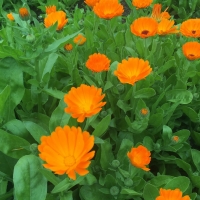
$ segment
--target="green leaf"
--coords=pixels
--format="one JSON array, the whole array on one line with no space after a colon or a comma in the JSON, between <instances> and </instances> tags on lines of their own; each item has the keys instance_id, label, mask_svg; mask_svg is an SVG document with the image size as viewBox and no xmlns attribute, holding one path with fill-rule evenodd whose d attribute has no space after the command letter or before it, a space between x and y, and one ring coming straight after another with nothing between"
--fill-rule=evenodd
<instances>
[{"instance_id":1,"label":"green leaf","mask_svg":"<svg viewBox=\"0 0 200 200\"><path fill-rule=\"evenodd\" d=\"M168 183L168 182L172 180L173 176L163 175L157 175L157 176L150 180L150 183L158 187L158 188L162 187Z\"/></svg>"},{"instance_id":2,"label":"green leaf","mask_svg":"<svg viewBox=\"0 0 200 200\"><path fill-rule=\"evenodd\" d=\"M135 92L134 97L135 98L149 98L155 95L156 93L154 89L152 88L144 88L140 90Z\"/></svg>"},{"instance_id":3,"label":"green leaf","mask_svg":"<svg viewBox=\"0 0 200 200\"><path fill-rule=\"evenodd\" d=\"M196 123L197 121L198 123L199 119L197 112L191 108L187 106L183 106L185 107L182 107L182 111L188 116L191 121Z\"/></svg>"},{"instance_id":4,"label":"green leaf","mask_svg":"<svg viewBox=\"0 0 200 200\"><path fill-rule=\"evenodd\" d=\"M108 128L111 120L111 116L110 114L108 115L101 120L96 127L92 134L93 135L99 137L103 135Z\"/></svg>"},{"instance_id":5,"label":"green leaf","mask_svg":"<svg viewBox=\"0 0 200 200\"><path fill-rule=\"evenodd\" d=\"M65 94L64 92L54 89L50 88L46 89L43 89L44 92L53 97L59 99L63 99L63 98Z\"/></svg>"},{"instance_id":6,"label":"green leaf","mask_svg":"<svg viewBox=\"0 0 200 200\"><path fill-rule=\"evenodd\" d=\"M198 171L200 172L200 151L199 151L195 149L191 149L192 158L195 165Z\"/></svg>"},{"instance_id":7,"label":"green leaf","mask_svg":"<svg viewBox=\"0 0 200 200\"><path fill-rule=\"evenodd\" d=\"M0 151L1 151L5 154L13 158L19 159L21 157L25 155L31 153L25 149L30 146L30 143L24 139L14 135L8 133L0 129L0 139L1 137L0 144Z\"/></svg>"},{"instance_id":8,"label":"green leaf","mask_svg":"<svg viewBox=\"0 0 200 200\"><path fill-rule=\"evenodd\" d=\"M0 94L0 113L2 113L5 106L5 104L9 96L11 91L11 87L8 85L7 85Z\"/></svg>"},{"instance_id":9,"label":"green leaf","mask_svg":"<svg viewBox=\"0 0 200 200\"><path fill-rule=\"evenodd\" d=\"M147 183L144 188L143 194L144 200L155 200L157 196L158 198L159 195L159 191L158 190L154 185Z\"/></svg>"},{"instance_id":10,"label":"green leaf","mask_svg":"<svg viewBox=\"0 0 200 200\"><path fill-rule=\"evenodd\" d=\"M135 196L142 196L142 193L139 193L131 189L127 189L123 188L120 193L121 194L123 194Z\"/></svg>"},{"instance_id":11,"label":"green leaf","mask_svg":"<svg viewBox=\"0 0 200 200\"><path fill-rule=\"evenodd\" d=\"M39 170L41 167L41 163L38 157L37 157L33 155L27 155L21 158L20 158L15 166L13 176L14 188L15 188L14 192L17 199L36 200L43 200L46 198L47 190L47 181L45 177L40 173L39 174Z\"/></svg>"},{"instance_id":12,"label":"green leaf","mask_svg":"<svg viewBox=\"0 0 200 200\"><path fill-rule=\"evenodd\" d=\"M163 73L172 67L174 67L174 63L176 62L174 58L172 59L167 61L164 65L160 66L157 72L158 74L162 74Z\"/></svg>"}]
</instances>

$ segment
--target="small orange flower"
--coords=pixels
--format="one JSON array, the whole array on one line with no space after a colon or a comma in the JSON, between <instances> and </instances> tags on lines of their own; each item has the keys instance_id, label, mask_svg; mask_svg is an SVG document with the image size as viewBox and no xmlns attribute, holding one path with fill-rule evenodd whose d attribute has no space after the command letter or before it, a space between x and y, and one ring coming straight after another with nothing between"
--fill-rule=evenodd
<instances>
[{"instance_id":1,"label":"small orange flower","mask_svg":"<svg viewBox=\"0 0 200 200\"><path fill-rule=\"evenodd\" d=\"M73 49L73 45L69 43L64 46L64 47L67 51L71 51Z\"/></svg>"},{"instance_id":2,"label":"small orange flower","mask_svg":"<svg viewBox=\"0 0 200 200\"><path fill-rule=\"evenodd\" d=\"M29 12L27 8L23 7L19 9L19 15L23 18L28 17L29 16Z\"/></svg>"},{"instance_id":3,"label":"small orange flower","mask_svg":"<svg viewBox=\"0 0 200 200\"><path fill-rule=\"evenodd\" d=\"M50 6L46 6L46 14L49 15L51 13L56 12L56 6L54 5Z\"/></svg>"},{"instance_id":4,"label":"small orange flower","mask_svg":"<svg viewBox=\"0 0 200 200\"><path fill-rule=\"evenodd\" d=\"M8 13L10 14L7 14L7 18L12 21L14 21L14 15L13 17L12 13Z\"/></svg>"},{"instance_id":5,"label":"small orange flower","mask_svg":"<svg viewBox=\"0 0 200 200\"><path fill-rule=\"evenodd\" d=\"M150 163L151 159L151 152L145 147L141 145L137 146L139 147L133 148L132 148L130 152L127 153L128 158L129 158L132 165L138 168L140 168L144 170L145 171L149 171L150 169L145 166L148 165Z\"/></svg>"},{"instance_id":6,"label":"small orange flower","mask_svg":"<svg viewBox=\"0 0 200 200\"><path fill-rule=\"evenodd\" d=\"M132 0L132 2L133 6L134 6L139 9L149 7L147 6L151 6L149 5L154 1L152 0Z\"/></svg>"},{"instance_id":7,"label":"small orange flower","mask_svg":"<svg viewBox=\"0 0 200 200\"><path fill-rule=\"evenodd\" d=\"M156 21L160 21L164 18L165 19L169 19L171 17L167 11L168 7L164 12L161 12L162 6L161 4L154 4L154 5L151 17L155 19Z\"/></svg>"},{"instance_id":8,"label":"small orange flower","mask_svg":"<svg viewBox=\"0 0 200 200\"><path fill-rule=\"evenodd\" d=\"M79 45L83 45L86 41L86 39L82 34L78 34L73 40L74 43Z\"/></svg>"},{"instance_id":9,"label":"small orange flower","mask_svg":"<svg viewBox=\"0 0 200 200\"><path fill-rule=\"evenodd\" d=\"M101 0L85 0L84 2L89 6L94 7L96 4L97 3Z\"/></svg>"},{"instance_id":10,"label":"small orange flower","mask_svg":"<svg viewBox=\"0 0 200 200\"><path fill-rule=\"evenodd\" d=\"M85 131L82 132L81 128L79 126L78 128L74 127L65 126L63 127L57 127L53 133L49 136L41 136L41 143L38 147L39 153L40 151L39 157L47 163L43 165L44 167L51 170L59 175L67 174L71 179L76 180L76 172L81 176L85 175L89 172L86 168L90 165L90 160L94 157L95 151L88 152L94 147L94 136L90 136L89 132Z\"/></svg>"},{"instance_id":11,"label":"small orange flower","mask_svg":"<svg viewBox=\"0 0 200 200\"><path fill-rule=\"evenodd\" d=\"M147 110L149 109L144 108L142 109L140 110L142 111L140 111L142 115L147 115L149 111Z\"/></svg>"},{"instance_id":12,"label":"small orange flower","mask_svg":"<svg viewBox=\"0 0 200 200\"><path fill-rule=\"evenodd\" d=\"M183 45L182 48L183 53L185 57L189 60L196 60L200 58L200 43L199 43L195 41L193 42L188 42Z\"/></svg>"},{"instance_id":13,"label":"small orange flower","mask_svg":"<svg viewBox=\"0 0 200 200\"><path fill-rule=\"evenodd\" d=\"M119 3L118 0L100 0L93 8L94 13L99 17L105 19L111 19L118 16L121 16L124 11L122 4Z\"/></svg>"},{"instance_id":14,"label":"small orange flower","mask_svg":"<svg viewBox=\"0 0 200 200\"><path fill-rule=\"evenodd\" d=\"M98 53L94 53L94 54L89 56L89 58L86 63L86 67L92 71L94 72L98 72L107 71L109 70L110 62L111 62L106 56L106 55Z\"/></svg>"},{"instance_id":15,"label":"small orange flower","mask_svg":"<svg viewBox=\"0 0 200 200\"><path fill-rule=\"evenodd\" d=\"M179 137L177 136L173 136L172 139L174 142L178 142L179 141Z\"/></svg>"},{"instance_id":16,"label":"small orange flower","mask_svg":"<svg viewBox=\"0 0 200 200\"><path fill-rule=\"evenodd\" d=\"M139 18L134 21L133 22L130 27L131 31L133 34L142 38L145 38L156 35L158 24L156 20L152 18L146 17L141 17Z\"/></svg>"},{"instance_id":17,"label":"small orange flower","mask_svg":"<svg viewBox=\"0 0 200 200\"><path fill-rule=\"evenodd\" d=\"M81 86L77 88L72 87L68 94L67 93L64 97L64 100L67 105L67 108L65 108L65 112L70 113L73 118L77 118L78 123L79 122L83 122L84 121L86 117L90 117L98 113L99 113L102 108L106 103L107 102L102 102L100 101L104 98L105 94L101 95L102 90L101 88L97 88L94 86L88 86L84 84L81 84Z\"/></svg>"},{"instance_id":18,"label":"small orange flower","mask_svg":"<svg viewBox=\"0 0 200 200\"><path fill-rule=\"evenodd\" d=\"M190 200L190 197L187 195L183 197L182 195L183 195L181 190L177 188L177 189L172 190L170 189L166 189L160 188L159 192L160 196L159 196L154 200Z\"/></svg>"},{"instance_id":19,"label":"small orange flower","mask_svg":"<svg viewBox=\"0 0 200 200\"><path fill-rule=\"evenodd\" d=\"M116 75L122 84L123 83L127 83L133 85L138 81L145 78L145 77L149 75L152 70L152 69L150 66L148 61L144 61L143 59L135 58L130 58L127 60L123 59L121 64L120 62L117 67L117 70L114 71L114 75Z\"/></svg>"},{"instance_id":20,"label":"small orange flower","mask_svg":"<svg viewBox=\"0 0 200 200\"><path fill-rule=\"evenodd\" d=\"M187 37L193 37L195 38L200 37L200 19L189 19L185 21L181 24L180 29L181 34Z\"/></svg>"},{"instance_id":21,"label":"small orange flower","mask_svg":"<svg viewBox=\"0 0 200 200\"><path fill-rule=\"evenodd\" d=\"M170 20L166 19L163 18L158 25L157 34L160 35L164 35L169 34L176 33L180 32L177 30L177 26L174 26L174 20Z\"/></svg>"},{"instance_id":22,"label":"small orange flower","mask_svg":"<svg viewBox=\"0 0 200 200\"><path fill-rule=\"evenodd\" d=\"M62 11L55 11L57 12L53 12L47 15L47 17L45 17L44 21L44 25L47 29L48 28L53 25L57 22L58 23L57 26L57 30L61 30L66 24L68 21L68 19L66 17L66 13Z\"/></svg>"}]
</instances>

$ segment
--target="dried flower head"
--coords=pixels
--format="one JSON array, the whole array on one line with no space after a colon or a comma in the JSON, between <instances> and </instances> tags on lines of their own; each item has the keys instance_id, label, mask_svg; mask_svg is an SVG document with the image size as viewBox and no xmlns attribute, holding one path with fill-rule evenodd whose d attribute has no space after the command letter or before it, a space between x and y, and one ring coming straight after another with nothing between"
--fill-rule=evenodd
<instances>
[{"instance_id":1,"label":"dried flower head","mask_svg":"<svg viewBox=\"0 0 200 200\"><path fill-rule=\"evenodd\" d=\"M182 48L183 53L185 57L189 60L196 60L200 58L200 43L199 43L195 41L191 42L188 42L183 45Z\"/></svg>"},{"instance_id":2,"label":"dried flower head","mask_svg":"<svg viewBox=\"0 0 200 200\"><path fill-rule=\"evenodd\" d=\"M66 17L66 13L62 11L55 11L57 12L53 12L46 16L44 20L44 25L47 29L48 28L53 25L57 22L57 29L55 30L60 30L65 26L68 21L68 19Z\"/></svg>"},{"instance_id":3,"label":"dried flower head","mask_svg":"<svg viewBox=\"0 0 200 200\"><path fill-rule=\"evenodd\" d=\"M151 17L155 19L155 20L159 22L160 21L163 19L170 19L170 17L171 17L167 11L168 8L165 8L167 9L163 12L161 12L162 6L162 4L157 3L159 4L154 4L154 5Z\"/></svg>"},{"instance_id":4,"label":"dried flower head","mask_svg":"<svg viewBox=\"0 0 200 200\"><path fill-rule=\"evenodd\" d=\"M77 88L73 87L71 89L64 97L64 100L67 105L67 108L65 108L65 112L70 113L73 118L77 118L78 123L79 122L83 122L84 121L86 117L90 117L98 113L99 113L102 108L106 103L107 102L102 102L103 97L104 99L105 94L102 95L102 90L101 88L97 88L94 86L88 86L84 84L81 84L81 86Z\"/></svg>"},{"instance_id":5,"label":"dried flower head","mask_svg":"<svg viewBox=\"0 0 200 200\"><path fill-rule=\"evenodd\" d=\"M78 34L73 40L74 43L78 45L82 45L86 42L86 38L81 34Z\"/></svg>"},{"instance_id":6,"label":"dried flower head","mask_svg":"<svg viewBox=\"0 0 200 200\"><path fill-rule=\"evenodd\" d=\"M7 14L7 18L12 21L14 21L14 17L12 13L8 13L10 14Z\"/></svg>"},{"instance_id":7,"label":"dried flower head","mask_svg":"<svg viewBox=\"0 0 200 200\"><path fill-rule=\"evenodd\" d=\"M93 7L97 4L95 3L97 3L101 0L86 0L84 1L88 6Z\"/></svg>"},{"instance_id":8,"label":"dried flower head","mask_svg":"<svg viewBox=\"0 0 200 200\"><path fill-rule=\"evenodd\" d=\"M19 9L19 14L21 17L22 18L28 17L29 16L29 12L27 8L23 7Z\"/></svg>"},{"instance_id":9,"label":"dried flower head","mask_svg":"<svg viewBox=\"0 0 200 200\"><path fill-rule=\"evenodd\" d=\"M91 55L90 54L89 58L86 63L86 67L91 70L91 71L96 72L108 71L110 66L110 62L111 62L107 57L106 55L98 53L95 53Z\"/></svg>"},{"instance_id":10,"label":"dried flower head","mask_svg":"<svg viewBox=\"0 0 200 200\"><path fill-rule=\"evenodd\" d=\"M46 14L49 15L51 13L56 12L56 6L54 5L50 6L46 6Z\"/></svg>"},{"instance_id":11,"label":"dried flower head","mask_svg":"<svg viewBox=\"0 0 200 200\"><path fill-rule=\"evenodd\" d=\"M163 35L177 33L179 32L176 25L175 27L174 24L174 20L169 20L164 18L159 22L157 32L158 35Z\"/></svg>"},{"instance_id":12,"label":"dried flower head","mask_svg":"<svg viewBox=\"0 0 200 200\"><path fill-rule=\"evenodd\" d=\"M124 10L122 4L119 3L118 0L100 0L93 8L94 13L99 17L105 19L111 19L115 17L120 16L123 14Z\"/></svg>"},{"instance_id":13,"label":"dried flower head","mask_svg":"<svg viewBox=\"0 0 200 200\"><path fill-rule=\"evenodd\" d=\"M73 49L73 45L69 43L64 46L65 50L70 51Z\"/></svg>"},{"instance_id":14,"label":"dried flower head","mask_svg":"<svg viewBox=\"0 0 200 200\"><path fill-rule=\"evenodd\" d=\"M44 167L51 170L59 175L67 174L71 179L76 180L76 173L82 176L86 175L89 171L86 169L90 164L90 160L94 157L95 151L88 152L94 147L94 136L90 136L90 134L86 131L82 131L80 127L77 128L75 127L64 126L64 128L58 126L53 133L49 136L41 136L41 143L38 147L39 153L40 151L39 157L47 163L43 165Z\"/></svg>"},{"instance_id":15,"label":"dried flower head","mask_svg":"<svg viewBox=\"0 0 200 200\"><path fill-rule=\"evenodd\" d=\"M130 27L131 31L133 34L142 38L145 38L156 35L157 31L158 24L156 20L152 18L148 17L141 17L137 19L133 21L133 22Z\"/></svg>"},{"instance_id":16,"label":"dried flower head","mask_svg":"<svg viewBox=\"0 0 200 200\"><path fill-rule=\"evenodd\" d=\"M148 61L144 61L143 59L135 58L130 58L127 60L122 60L122 63L119 63L115 72L114 70L114 75L116 75L122 84L123 83L127 83L133 85L138 81L143 79L147 76L149 75L152 70L152 69L150 66Z\"/></svg>"},{"instance_id":17,"label":"dried flower head","mask_svg":"<svg viewBox=\"0 0 200 200\"><path fill-rule=\"evenodd\" d=\"M170 189L166 189L160 188L159 193L160 195L158 197L157 196L155 200L190 200L190 197L187 195L183 197L182 195L183 195L181 190L177 188L177 189L172 190Z\"/></svg>"},{"instance_id":18,"label":"dried flower head","mask_svg":"<svg viewBox=\"0 0 200 200\"><path fill-rule=\"evenodd\" d=\"M199 18L197 19L189 19L185 21L181 24L180 29L181 34L187 37L193 37L195 38L200 37L200 20Z\"/></svg>"},{"instance_id":19,"label":"dried flower head","mask_svg":"<svg viewBox=\"0 0 200 200\"><path fill-rule=\"evenodd\" d=\"M150 6L153 1L154 0L132 0L132 5L136 7L138 9L145 8L149 6Z\"/></svg>"},{"instance_id":20,"label":"dried flower head","mask_svg":"<svg viewBox=\"0 0 200 200\"><path fill-rule=\"evenodd\" d=\"M150 163L151 159L151 152L145 147L141 145L137 146L139 147L133 148L132 148L130 152L127 153L128 158L129 158L132 165L138 168L140 168L144 170L145 171L149 171L150 169L145 166L148 165Z\"/></svg>"}]
</instances>

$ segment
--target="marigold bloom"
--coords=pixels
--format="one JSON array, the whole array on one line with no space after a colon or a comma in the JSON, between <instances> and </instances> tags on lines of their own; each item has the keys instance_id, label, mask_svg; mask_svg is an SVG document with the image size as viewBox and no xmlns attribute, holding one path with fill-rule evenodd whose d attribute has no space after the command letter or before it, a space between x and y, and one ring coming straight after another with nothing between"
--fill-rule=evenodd
<instances>
[{"instance_id":1,"label":"marigold bloom","mask_svg":"<svg viewBox=\"0 0 200 200\"><path fill-rule=\"evenodd\" d=\"M23 18L28 17L29 16L29 12L27 8L23 7L19 9L19 15Z\"/></svg>"},{"instance_id":2,"label":"marigold bloom","mask_svg":"<svg viewBox=\"0 0 200 200\"><path fill-rule=\"evenodd\" d=\"M169 189L165 189L162 188L161 187L159 192L160 196L159 196L154 200L190 200L190 197L187 195L183 197L182 194L181 190L177 188L178 189L173 190Z\"/></svg>"},{"instance_id":3,"label":"marigold bloom","mask_svg":"<svg viewBox=\"0 0 200 200\"><path fill-rule=\"evenodd\" d=\"M66 17L66 13L62 11L55 11L57 12L53 12L47 15L44 20L44 25L47 29L48 28L53 25L57 22L58 23L57 25L57 29L55 30L60 30L65 26L68 21L68 19Z\"/></svg>"},{"instance_id":4,"label":"marigold bloom","mask_svg":"<svg viewBox=\"0 0 200 200\"><path fill-rule=\"evenodd\" d=\"M177 26L174 26L174 20L162 19L158 25L157 34L160 35L164 35L169 34L176 33L180 32L177 30Z\"/></svg>"},{"instance_id":5,"label":"marigold bloom","mask_svg":"<svg viewBox=\"0 0 200 200\"><path fill-rule=\"evenodd\" d=\"M118 0L100 0L93 8L94 13L99 17L105 19L111 19L115 17L120 16L123 14L124 10L122 4L119 3Z\"/></svg>"},{"instance_id":6,"label":"marigold bloom","mask_svg":"<svg viewBox=\"0 0 200 200\"><path fill-rule=\"evenodd\" d=\"M200 19L189 19L185 21L181 24L180 29L181 34L188 37L193 37L195 38L200 37Z\"/></svg>"},{"instance_id":7,"label":"marigold bloom","mask_svg":"<svg viewBox=\"0 0 200 200\"><path fill-rule=\"evenodd\" d=\"M145 8L149 6L150 6L153 1L154 0L132 0L132 5L139 9L141 8Z\"/></svg>"},{"instance_id":8,"label":"marigold bloom","mask_svg":"<svg viewBox=\"0 0 200 200\"><path fill-rule=\"evenodd\" d=\"M162 6L161 4L154 4L154 5L151 17L155 19L157 21L161 21L163 19L169 19L171 17L167 11L165 11L169 8L165 8L167 9L163 12L161 12Z\"/></svg>"},{"instance_id":9,"label":"marigold bloom","mask_svg":"<svg viewBox=\"0 0 200 200\"><path fill-rule=\"evenodd\" d=\"M156 35L157 31L158 24L156 20L152 18L146 17L141 17L137 19L133 21L133 22L130 27L131 31L133 34L142 38L145 38Z\"/></svg>"},{"instance_id":10,"label":"marigold bloom","mask_svg":"<svg viewBox=\"0 0 200 200\"><path fill-rule=\"evenodd\" d=\"M123 83L127 83L133 85L138 81L145 78L145 77L149 75L152 70L152 69L150 66L148 61L144 61L143 59L135 58L130 58L127 60L123 59L121 64L120 62L117 67L117 70L114 71L114 75L116 75L122 84Z\"/></svg>"},{"instance_id":11,"label":"marigold bloom","mask_svg":"<svg viewBox=\"0 0 200 200\"><path fill-rule=\"evenodd\" d=\"M86 41L86 39L82 34L78 34L73 40L74 43L79 45L83 45Z\"/></svg>"},{"instance_id":12,"label":"marigold bloom","mask_svg":"<svg viewBox=\"0 0 200 200\"><path fill-rule=\"evenodd\" d=\"M101 0L85 0L84 2L89 6L94 7L96 4L97 3Z\"/></svg>"},{"instance_id":13,"label":"marigold bloom","mask_svg":"<svg viewBox=\"0 0 200 200\"><path fill-rule=\"evenodd\" d=\"M185 57L189 60L195 60L200 58L200 43L199 43L195 41L191 42L188 42L183 45L182 48L183 53Z\"/></svg>"},{"instance_id":14,"label":"marigold bloom","mask_svg":"<svg viewBox=\"0 0 200 200\"><path fill-rule=\"evenodd\" d=\"M172 139L174 142L178 142L179 141L179 137L177 136L173 136Z\"/></svg>"},{"instance_id":15,"label":"marigold bloom","mask_svg":"<svg viewBox=\"0 0 200 200\"><path fill-rule=\"evenodd\" d=\"M54 5L50 6L46 6L46 13L47 15L51 13L56 12L56 6Z\"/></svg>"},{"instance_id":16,"label":"marigold bloom","mask_svg":"<svg viewBox=\"0 0 200 200\"><path fill-rule=\"evenodd\" d=\"M89 56L89 58L86 63L86 67L92 71L94 72L98 72L107 71L109 70L110 62L111 62L106 56L106 55L98 53L94 53L94 54Z\"/></svg>"},{"instance_id":17,"label":"marigold bloom","mask_svg":"<svg viewBox=\"0 0 200 200\"><path fill-rule=\"evenodd\" d=\"M37 147L40 152L39 157L47 163L43 165L44 167L51 170L57 174L62 175L66 173L71 179L76 180L76 173L82 176L86 175L89 171L86 169L90 164L90 160L94 157L95 151L90 151L94 145L94 136L90 136L89 132L85 131L82 132L81 128L79 126L78 128L66 126L62 127L57 127L53 133L49 136L41 136L41 144Z\"/></svg>"},{"instance_id":18,"label":"marigold bloom","mask_svg":"<svg viewBox=\"0 0 200 200\"><path fill-rule=\"evenodd\" d=\"M102 90L101 88L97 88L94 86L88 86L84 84L81 84L81 86L77 88L72 87L68 94L67 93L64 97L64 100L68 107L66 109L65 107L65 112L69 113L74 118L78 118L77 120L78 122L82 122L84 121L86 117L90 117L98 113L99 113L102 108L106 103L107 102L102 102L100 101L104 98L105 94L101 95Z\"/></svg>"},{"instance_id":19,"label":"marigold bloom","mask_svg":"<svg viewBox=\"0 0 200 200\"><path fill-rule=\"evenodd\" d=\"M149 171L150 169L145 166L150 163L151 159L151 156L150 158L151 154L150 151L145 147L141 145L137 146L139 147L133 148L132 148L130 152L127 153L127 155L129 158L132 165L138 168L140 168L144 170L145 171Z\"/></svg>"},{"instance_id":20,"label":"marigold bloom","mask_svg":"<svg viewBox=\"0 0 200 200\"><path fill-rule=\"evenodd\" d=\"M149 111L147 110L149 109L144 108L142 109L140 110L142 111L140 111L142 115L147 115Z\"/></svg>"},{"instance_id":21,"label":"marigold bloom","mask_svg":"<svg viewBox=\"0 0 200 200\"><path fill-rule=\"evenodd\" d=\"M73 49L73 45L69 43L64 46L65 50L70 51Z\"/></svg>"},{"instance_id":22,"label":"marigold bloom","mask_svg":"<svg viewBox=\"0 0 200 200\"><path fill-rule=\"evenodd\" d=\"M12 13L8 13L10 14L7 14L7 18L12 21L14 21L14 15L13 17Z\"/></svg>"}]
</instances>

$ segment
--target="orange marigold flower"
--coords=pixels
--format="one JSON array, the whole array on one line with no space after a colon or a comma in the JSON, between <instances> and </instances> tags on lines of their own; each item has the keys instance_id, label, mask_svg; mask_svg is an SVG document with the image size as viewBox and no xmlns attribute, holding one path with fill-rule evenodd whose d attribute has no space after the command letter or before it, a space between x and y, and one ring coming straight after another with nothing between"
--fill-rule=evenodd
<instances>
[{"instance_id":1,"label":"orange marigold flower","mask_svg":"<svg viewBox=\"0 0 200 200\"><path fill-rule=\"evenodd\" d=\"M69 43L64 46L65 50L70 51L73 49L73 45Z\"/></svg>"},{"instance_id":2,"label":"orange marigold flower","mask_svg":"<svg viewBox=\"0 0 200 200\"><path fill-rule=\"evenodd\" d=\"M46 13L47 15L51 13L56 12L56 6L54 5L50 6L46 6Z\"/></svg>"},{"instance_id":3,"label":"orange marigold flower","mask_svg":"<svg viewBox=\"0 0 200 200\"><path fill-rule=\"evenodd\" d=\"M57 26L57 30L61 30L66 24L68 21L68 19L66 17L66 13L62 11L55 11L57 12L53 12L46 16L44 20L44 25L47 29L48 28L53 25L57 22L58 23Z\"/></svg>"},{"instance_id":4,"label":"orange marigold flower","mask_svg":"<svg viewBox=\"0 0 200 200\"><path fill-rule=\"evenodd\" d=\"M94 53L94 54L89 56L89 58L86 63L86 67L92 71L94 72L98 72L107 71L109 70L110 62L111 62L107 57L106 55L98 53Z\"/></svg>"},{"instance_id":5,"label":"orange marigold flower","mask_svg":"<svg viewBox=\"0 0 200 200\"><path fill-rule=\"evenodd\" d=\"M148 61L144 61L143 59L135 58L130 58L127 60L122 60L122 63L119 63L115 72L114 70L114 75L116 75L122 84L123 83L127 83L133 85L138 81L145 78L145 77L149 75L152 70L152 69L150 66Z\"/></svg>"},{"instance_id":6,"label":"orange marigold flower","mask_svg":"<svg viewBox=\"0 0 200 200\"><path fill-rule=\"evenodd\" d=\"M82 132L81 128L79 126L78 128L66 126L62 127L57 127L53 133L49 136L41 136L41 143L38 147L39 153L40 151L39 157L47 163L43 165L44 167L51 170L57 174L61 175L66 174L72 179L75 180L76 178L76 173L82 176L86 175L89 171L86 169L90 164L90 160L94 157L95 151L88 152L94 147L94 136L90 136L89 132L85 131Z\"/></svg>"},{"instance_id":7,"label":"orange marigold flower","mask_svg":"<svg viewBox=\"0 0 200 200\"><path fill-rule=\"evenodd\" d=\"M158 25L157 34L160 35L164 35L169 34L176 33L180 32L177 30L177 26L174 26L174 20L170 20L166 19L163 18Z\"/></svg>"},{"instance_id":8,"label":"orange marigold flower","mask_svg":"<svg viewBox=\"0 0 200 200\"><path fill-rule=\"evenodd\" d=\"M142 111L140 111L142 115L147 115L149 111L147 110L149 109L144 108L142 109L140 110Z\"/></svg>"},{"instance_id":9,"label":"orange marigold flower","mask_svg":"<svg viewBox=\"0 0 200 200\"><path fill-rule=\"evenodd\" d=\"M141 17L139 18L134 21L133 22L130 27L131 31L133 34L142 38L145 38L156 35L157 31L158 24L156 20L152 18L146 17Z\"/></svg>"},{"instance_id":10,"label":"orange marigold flower","mask_svg":"<svg viewBox=\"0 0 200 200\"><path fill-rule=\"evenodd\" d=\"M167 11L166 11L168 8L163 12L161 12L162 6L161 4L154 4L154 5L151 17L158 21L161 21L163 18L168 19L171 17Z\"/></svg>"},{"instance_id":11,"label":"orange marigold flower","mask_svg":"<svg viewBox=\"0 0 200 200\"><path fill-rule=\"evenodd\" d=\"M28 17L29 16L29 12L27 8L23 7L19 9L19 15L23 18Z\"/></svg>"},{"instance_id":12,"label":"orange marigold flower","mask_svg":"<svg viewBox=\"0 0 200 200\"><path fill-rule=\"evenodd\" d=\"M82 34L78 34L73 40L74 43L79 45L83 45L86 41L86 39Z\"/></svg>"},{"instance_id":13,"label":"orange marigold flower","mask_svg":"<svg viewBox=\"0 0 200 200\"><path fill-rule=\"evenodd\" d=\"M118 16L121 16L124 11L122 4L119 3L118 0L100 0L93 8L94 13L99 17L105 19L111 19Z\"/></svg>"},{"instance_id":14,"label":"orange marigold flower","mask_svg":"<svg viewBox=\"0 0 200 200\"><path fill-rule=\"evenodd\" d=\"M83 122L84 121L86 117L90 117L98 113L99 113L102 108L106 103L107 102L102 102L100 101L104 98L105 94L101 95L102 90L101 88L97 88L94 86L88 86L84 84L81 84L81 86L77 88L72 87L68 94L67 93L64 97L64 100L67 105L67 108L65 108L65 112L70 113L73 118L77 118L78 123L79 122Z\"/></svg>"},{"instance_id":15,"label":"orange marigold flower","mask_svg":"<svg viewBox=\"0 0 200 200\"><path fill-rule=\"evenodd\" d=\"M14 15L13 17L12 13L8 13L10 14L7 14L7 18L12 21L14 21Z\"/></svg>"},{"instance_id":16,"label":"orange marigold flower","mask_svg":"<svg viewBox=\"0 0 200 200\"><path fill-rule=\"evenodd\" d=\"M97 3L101 0L85 0L84 2L89 6L94 7L96 4Z\"/></svg>"},{"instance_id":17,"label":"orange marigold flower","mask_svg":"<svg viewBox=\"0 0 200 200\"><path fill-rule=\"evenodd\" d=\"M189 19L185 21L181 24L180 29L181 34L188 37L196 37L194 38L200 37L200 19Z\"/></svg>"},{"instance_id":18,"label":"orange marigold flower","mask_svg":"<svg viewBox=\"0 0 200 200\"><path fill-rule=\"evenodd\" d=\"M145 171L149 171L150 169L145 166L148 165L150 163L151 159L151 152L145 147L141 145L137 146L139 147L133 148L132 148L130 152L127 153L127 155L129 158L132 165L138 168L140 168L144 170Z\"/></svg>"},{"instance_id":19,"label":"orange marigold flower","mask_svg":"<svg viewBox=\"0 0 200 200\"><path fill-rule=\"evenodd\" d=\"M178 188L173 190L169 189L166 189L160 188L159 192L160 196L159 196L154 200L190 200L190 197L187 195L183 197L182 195L182 191L179 189Z\"/></svg>"},{"instance_id":20,"label":"orange marigold flower","mask_svg":"<svg viewBox=\"0 0 200 200\"><path fill-rule=\"evenodd\" d=\"M139 9L149 7L147 6L151 6L149 5L154 1L152 0L132 0L132 2L133 6L134 6Z\"/></svg>"},{"instance_id":21,"label":"orange marigold flower","mask_svg":"<svg viewBox=\"0 0 200 200\"><path fill-rule=\"evenodd\" d=\"M199 43L195 41L191 42L188 42L183 45L182 48L183 53L185 57L189 60L195 60L200 58L200 43Z\"/></svg>"}]
</instances>

